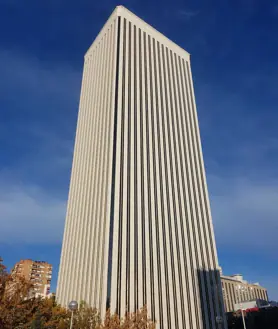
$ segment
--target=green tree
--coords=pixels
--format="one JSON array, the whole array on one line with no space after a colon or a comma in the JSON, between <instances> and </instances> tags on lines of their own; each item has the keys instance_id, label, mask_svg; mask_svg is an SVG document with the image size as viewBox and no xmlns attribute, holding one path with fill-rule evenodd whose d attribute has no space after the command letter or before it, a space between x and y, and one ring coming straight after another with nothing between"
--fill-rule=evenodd
<instances>
[{"instance_id":1,"label":"green tree","mask_svg":"<svg viewBox=\"0 0 278 329\"><path fill-rule=\"evenodd\" d=\"M0 256L0 329L68 329L70 321L71 313L67 310L56 303L55 298L33 298L30 292L32 285L22 277L8 274L7 270ZM148 318L146 306L134 313L127 313L122 320L117 314L112 314L108 311L103 322L101 320L100 315L97 309L89 307L83 300L79 305L79 309L74 314L74 329L155 329L155 324Z\"/></svg>"},{"instance_id":2,"label":"green tree","mask_svg":"<svg viewBox=\"0 0 278 329\"><path fill-rule=\"evenodd\" d=\"M41 312L37 312L33 321L32 321L30 329L43 329L43 325L42 316L40 313Z\"/></svg>"},{"instance_id":3,"label":"green tree","mask_svg":"<svg viewBox=\"0 0 278 329\"><path fill-rule=\"evenodd\" d=\"M155 323L148 317L146 305L144 307L137 311L133 313L126 313L125 317L121 320L117 314L111 314L110 310L107 311L105 319L103 323L98 327L97 325L97 329L155 329Z\"/></svg>"},{"instance_id":4,"label":"green tree","mask_svg":"<svg viewBox=\"0 0 278 329\"><path fill-rule=\"evenodd\" d=\"M74 322L79 329L94 329L101 325L101 319L98 311L94 308L89 307L84 301L81 301L77 312L75 312L74 318Z\"/></svg>"},{"instance_id":5,"label":"green tree","mask_svg":"<svg viewBox=\"0 0 278 329\"><path fill-rule=\"evenodd\" d=\"M32 287L31 283L27 281L21 276L15 276L8 274L8 273L1 257L0 266L0 319L1 329L14 329L19 328L21 329L26 328L30 329L30 323L33 319L35 313L38 306L39 301L34 299L29 299L30 288Z\"/></svg>"},{"instance_id":6,"label":"green tree","mask_svg":"<svg viewBox=\"0 0 278 329\"><path fill-rule=\"evenodd\" d=\"M56 303L55 298L51 298L49 299L45 299L41 305L40 309L45 319L45 328L50 329L68 329L69 327L70 316L71 314L67 310Z\"/></svg>"},{"instance_id":7,"label":"green tree","mask_svg":"<svg viewBox=\"0 0 278 329\"><path fill-rule=\"evenodd\" d=\"M6 266L3 264L3 260L0 255L0 301L1 301L4 295L6 284L9 278L9 274L8 274Z\"/></svg>"}]
</instances>

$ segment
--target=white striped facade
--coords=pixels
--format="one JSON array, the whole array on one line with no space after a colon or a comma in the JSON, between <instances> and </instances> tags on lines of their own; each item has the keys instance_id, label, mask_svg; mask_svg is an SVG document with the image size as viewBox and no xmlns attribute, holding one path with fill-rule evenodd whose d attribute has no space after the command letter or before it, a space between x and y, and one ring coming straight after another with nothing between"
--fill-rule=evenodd
<instances>
[{"instance_id":1,"label":"white striped facade","mask_svg":"<svg viewBox=\"0 0 278 329\"><path fill-rule=\"evenodd\" d=\"M57 301L66 306L70 300L84 300L91 305L99 308L103 315L107 306L123 316L126 310L133 311L146 304L151 317L157 321L157 328L174 329L217 329L216 316L224 316L223 298L218 267L218 263L207 188L194 95L189 54L120 5L116 8L85 56L84 70L68 205L57 290Z\"/></svg>"}]
</instances>

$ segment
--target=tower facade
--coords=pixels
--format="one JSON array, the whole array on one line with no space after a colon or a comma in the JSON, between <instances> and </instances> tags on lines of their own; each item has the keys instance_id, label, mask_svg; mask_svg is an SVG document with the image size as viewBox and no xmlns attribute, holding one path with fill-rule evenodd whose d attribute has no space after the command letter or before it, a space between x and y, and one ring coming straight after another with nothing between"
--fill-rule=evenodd
<instances>
[{"instance_id":1,"label":"tower facade","mask_svg":"<svg viewBox=\"0 0 278 329\"><path fill-rule=\"evenodd\" d=\"M204 168L192 80L189 54L122 6L116 8L86 54L84 69L69 196L57 291L58 302L65 306L71 300L84 300L91 305L99 308L103 315L107 306L121 315L127 310L133 311L146 304L151 317L156 320L158 328L189 329L217 329L216 317L224 314L222 292Z\"/></svg>"}]
</instances>

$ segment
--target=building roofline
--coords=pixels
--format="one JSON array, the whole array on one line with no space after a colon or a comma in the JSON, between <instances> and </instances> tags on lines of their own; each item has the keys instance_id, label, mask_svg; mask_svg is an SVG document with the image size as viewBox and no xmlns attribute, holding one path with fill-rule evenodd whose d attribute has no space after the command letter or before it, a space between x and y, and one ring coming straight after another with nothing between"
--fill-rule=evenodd
<instances>
[{"instance_id":1,"label":"building roofline","mask_svg":"<svg viewBox=\"0 0 278 329\"><path fill-rule=\"evenodd\" d=\"M243 284L249 285L252 286L259 287L263 289L267 289L265 288L258 283L251 283L245 280L243 281L238 280L232 276L221 275L220 277L224 279L236 282Z\"/></svg>"},{"instance_id":2,"label":"building roofline","mask_svg":"<svg viewBox=\"0 0 278 329\"><path fill-rule=\"evenodd\" d=\"M242 282L230 276L222 275L221 274L221 278L233 281L240 282Z\"/></svg>"},{"instance_id":3,"label":"building roofline","mask_svg":"<svg viewBox=\"0 0 278 329\"><path fill-rule=\"evenodd\" d=\"M119 4L114 10L100 31L87 51L84 57L86 58L90 51L93 47L102 37L107 28L112 22L116 17L123 17L127 19L133 23L140 26L141 29L147 33L155 37L159 40L165 45L168 46L178 54L183 57L185 57L189 60L191 55L185 50L160 32L153 27L142 19L133 13L125 7Z\"/></svg>"},{"instance_id":4,"label":"building roofline","mask_svg":"<svg viewBox=\"0 0 278 329\"><path fill-rule=\"evenodd\" d=\"M107 20L104 25L101 29L97 36L96 36L94 40L86 52L84 56L85 59L93 47L98 41L102 36L103 34L106 30L109 24L112 23L113 19L116 19L114 18L118 17L118 7L120 6L117 6Z\"/></svg>"}]
</instances>

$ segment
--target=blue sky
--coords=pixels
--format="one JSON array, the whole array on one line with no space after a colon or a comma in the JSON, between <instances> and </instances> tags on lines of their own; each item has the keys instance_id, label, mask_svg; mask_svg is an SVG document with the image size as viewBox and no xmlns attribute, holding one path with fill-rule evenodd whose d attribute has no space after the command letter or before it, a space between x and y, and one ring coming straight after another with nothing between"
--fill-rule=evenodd
<instances>
[{"instance_id":1,"label":"blue sky","mask_svg":"<svg viewBox=\"0 0 278 329\"><path fill-rule=\"evenodd\" d=\"M31 258L49 261L54 266L53 291L56 284L72 156L81 80L83 55L116 5L123 4L189 52L191 57L204 155L220 264L226 274L242 273L247 280L260 283L268 288L270 297L278 300L278 105L278 1L239 0L193 1L130 0L120 3L110 0L94 1L52 0L44 1L0 0L0 216L0 253L9 267L22 258Z\"/></svg>"}]
</instances>

